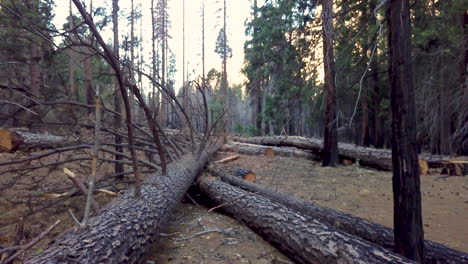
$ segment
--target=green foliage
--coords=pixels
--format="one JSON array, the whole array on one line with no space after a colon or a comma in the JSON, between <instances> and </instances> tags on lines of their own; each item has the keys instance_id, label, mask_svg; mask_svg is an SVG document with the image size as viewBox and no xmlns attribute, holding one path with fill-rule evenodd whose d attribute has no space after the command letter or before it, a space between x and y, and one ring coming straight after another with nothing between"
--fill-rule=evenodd
<instances>
[{"instance_id":1,"label":"green foliage","mask_svg":"<svg viewBox=\"0 0 468 264\"><path fill-rule=\"evenodd\" d=\"M254 7L254 18L247 23L246 33L252 37L244 44L245 58L245 65L242 71L247 78L246 88L248 93L253 94L269 93L268 98L260 117L266 122L273 122L278 123L285 122L286 117L282 108L294 101L300 100L304 87L304 78L308 73L304 71L306 63L304 54L309 52L302 38L307 34L305 24L312 19L312 7L309 1L297 1L278 0L267 2L259 8Z\"/></svg>"},{"instance_id":2,"label":"green foliage","mask_svg":"<svg viewBox=\"0 0 468 264\"><path fill-rule=\"evenodd\" d=\"M232 57L232 48L229 46L227 37L223 28L221 28L218 34L217 40L216 41L215 52L219 55L221 59L230 58ZM224 47L224 43L226 43L226 47Z\"/></svg>"}]
</instances>

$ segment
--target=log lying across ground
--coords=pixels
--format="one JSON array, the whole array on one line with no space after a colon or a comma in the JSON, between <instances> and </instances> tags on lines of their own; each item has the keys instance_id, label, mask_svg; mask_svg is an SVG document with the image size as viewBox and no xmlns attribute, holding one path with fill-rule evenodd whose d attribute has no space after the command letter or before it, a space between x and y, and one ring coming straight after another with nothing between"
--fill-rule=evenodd
<instances>
[{"instance_id":1,"label":"log lying across ground","mask_svg":"<svg viewBox=\"0 0 468 264\"><path fill-rule=\"evenodd\" d=\"M71 142L67 142L65 137L47 134L43 134L22 130L4 129L0 129L0 152L5 151L9 151L23 150L25 151L33 149L53 148L58 147L62 147L68 144L72 144Z\"/></svg>"},{"instance_id":2,"label":"log lying across ground","mask_svg":"<svg viewBox=\"0 0 468 264\"><path fill-rule=\"evenodd\" d=\"M273 201L281 204L296 211L305 216L321 222L340 230L371 242L391 250L394 245L393 229L387 227L349 214L318 205L314 203L302 200L286 194L275 191L263 186L246 181L216 169L210 165L209 172L226 182L247 191L259 194ZM425 263L445 263L449 264L462 263L468 263L468 254L447 247L438 243L426 240L424 245L425 247Z\"/></svg>"},{"instance_id":3,"label":"log lying across ground","mask_svg":"<svg viewBox=\"0 0 468 264\"><path fill-rule=\"evenodd\" d=\"M392 167L391 150L383 149L378 149L359 146L347 143L339 143L339 154L341 158L356 160L359 160L362 165L391 171ZM294 136L270 136L266 137L249 137L245 138L239 137L233 139L238 142L270 146L281 146L294 147L311 151L314 153L319 155L323 147L323 140L315 138L309 138ZM450 156L437 155L421 154L419 156L420 162L426 162L429 167L442 167L443 163L450 162Z\"/></svg>"},{"instance_id":4,"label":"log lying across ground","mask_svg":"<svg viewBox=\"0 0 468 264\"><path fill-rule=\"evenodd\" d=\"M198 181L201 191L224 210L240 219L252 229L258 233L292 259L298 263L414 263L408 260L372 243L336 229L320 222L306 217L285 206L270 200L261 195L257 195L240 189L211 177L203 176Z\"/></svg>"},{"instance_id":5,"label":"log lying across ground","mask_svg":"<svg viewBox=\"0 0 468 264\"><path fill-rule=\"evenodd\" d=\"M276 156L291 157L295 157L309 159L318 159L318 156L310 151L299 149L295 147L284 147L266 146L246 143L232 142L223 146L222 145L222 150L235 152L243 154L252 155Z\"/></svg>"},{"instance_id":6,"label":"log lying across ground","mask_svg":"<svg viewBox=\"0 0 468 264\"><path fill-rule=\"evenodd\" d=\"M208 160L208 153L204 152L197 158L191 155L187 155L168 166L167 175L158 174L148 179L144 182L141 190L142 198L134 198L134 190L129 190L102 209L99 214L89 219L89 225L86 229L72 230L59 237L40 254L31 257L26 263L135 263L139 263L151 245L158 240L161 228L178 204L200 170Z\"/></svg>"}]
</instances>

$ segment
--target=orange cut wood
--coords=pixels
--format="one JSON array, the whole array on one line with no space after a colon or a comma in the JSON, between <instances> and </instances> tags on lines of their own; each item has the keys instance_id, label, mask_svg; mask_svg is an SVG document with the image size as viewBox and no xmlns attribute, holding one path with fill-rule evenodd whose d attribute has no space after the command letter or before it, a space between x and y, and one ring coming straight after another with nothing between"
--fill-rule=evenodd
<instances>
[{"instance_id":1,"label":"orange cut wood","mask_svg":"<svg viewBox=\"0 0 468 264\"><path fill-rule=\"evenodd\" d=\"M265 149L264 155L268 157L274 157L275 155L275 153L273 149L268 147Z\"/></svg>"},{"instance_id":2,"label":"orange cut wood","mask_svg":"<svg viewBox=\"0 0 468 264\"><path fill-rule=\"evenodd\" d=\"M419 169L421 175L424 175L428 174L429 171L429 167L427 161L420 159L418 159Z\"/></svg>"},{"instance_id":3,"label":"orange cut wood","mask_svg":"<svg viewBox=\"0 0 468 264\"><path fill-rule=\"evenodd\" d=\"M0 129L0 152L6 152L11 151L13 147L11 133L6 129Z\"/></svg>"},{"instance_id":4,"label":"orange cut wood","mask_svg":"<svg viewBox=\"0 0 468 264\"><path fill-rule=\"evenodd\" d=\"M253 182L251 183L256 183L256 174L252 172L249 171L249 172L243 175L243 179L246 181Z\"/></svg>"}]
</instances>

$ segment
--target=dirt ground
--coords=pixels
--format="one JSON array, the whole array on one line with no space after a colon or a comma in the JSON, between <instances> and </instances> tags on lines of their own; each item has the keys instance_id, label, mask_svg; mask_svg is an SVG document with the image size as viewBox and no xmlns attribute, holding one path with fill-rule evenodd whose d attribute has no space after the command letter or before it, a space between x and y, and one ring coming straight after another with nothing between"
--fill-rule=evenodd
<instances>
[{"instance_id":1,"label":"dirt ground","mask_svg":"<svg viewBox=\"0 0 468 264\"><path fill-rule=\"evenodd\" d=\"M241 155L240 159L230 162L224 166L239 167L251 170L257 174L257 183L265 185L279 191L289 193L301 198L377 222L392 227L392 206L391 173L373 170L355 165L332 168L322 168L319 163L296 158L252 156ZM148 263L293 263L290 260L236 219L214 211L208 212L209 208L186 202L182 204L169 222L160 242L154 245L148 255ZM52 169L42 169L0 192L0 246L9 246L14 239L16 215L28 213L28 196L40 203L57 201L57 205L28 217L25 222L25 233L27 241L33 238L58 219L63 221L49 236L34 247L28 253L40 252L48 242L74 224L68 212L69 208L78 216L82 215L81 208L85 199L80 195L60 203L59 198L43 197L40 193L71 189L70 185L60 166ZM430 175L421 175L422 187L424 225L426 238L462 251L468 252L468 230L465 223L468 218L468 177L443 177L434 169ZM99 194L97 200L101 206L113 199L105 194ZM67 167L74 171L87 170L85 164L77 163ZM40 189L31 190L30 185L32 180L38 181L48 175L40 184ZM236 154L222 151L214 159L220 159ZM0 160L12 159L12 154L0 154ZM0 180L3 184L9 181L8 174L3 174ZM25 203L13 205L9 203L17 198ZM104 166L101 170L101 175L105 175L111 169ZM112 190L111 184L105 187Z\"/></svg>"},{"instance_id":2,"label":"dirt ground","mask_svg":"<svg viewBox=\"0 0 468 264\"><path fill-rule=\"evenodd\" d=\"M242 155L239 159L231 162L224 166L239 167L250 170L257 174L257 183L268 186L278 191L288 193L302 199L307 200L338 210L343 211L391 227L393 226L393 210L391 172L378 171L356 165L342 166L337 168L321 167L319 163L296 158L255 156L248 156ZM424 230L426 239L432 240L462 251L468 252L468 229L466 225L468 218L468 177L446 177L438 169L431 170L429 175L421 175L421 184ZM217 158L222 158L237 154L235 153L220 153Z\"/></svg>"}]
</instances>

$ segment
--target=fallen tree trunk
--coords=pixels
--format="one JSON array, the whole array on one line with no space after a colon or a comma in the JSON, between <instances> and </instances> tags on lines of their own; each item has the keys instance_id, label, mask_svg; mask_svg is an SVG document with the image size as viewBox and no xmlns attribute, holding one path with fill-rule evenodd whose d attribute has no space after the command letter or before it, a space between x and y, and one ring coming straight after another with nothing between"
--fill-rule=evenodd
<instances>
[{"instance_id":1,"label":"fallen tree trunk","mask_svg":"<svg viewBox=\"0 0 468 264\"><path fill-rule=\"evenodd\" d=\"M229 144L225 144L222 148L222 150L235 152L243 154L252 155L278 156L289 157L295 157L309 159L318 159L318 156L313 153L309 151L302 150L294 147L277 147L273 146L271 147L253 144L245 143L232 142Z\"/></svg>"},{"instance_id":2,"label":"fallen tree trunk","mask_svg":"<svg viewBox=\"0 0 468 264\"><path fill-rule=\"evenodd\" d=\"M339 143L339 154L341 158L356 160L359 160L362 165L385 170L392 170L391 150L370 148L355 145L347 143ZM283 146L294 147L311 151L316 154L320 154L323 147L323 140L315 138L309 138L294 136L283 137L279 136L269 136L265 137L250 137L244 138L238 137L234 138L234 141L245 143L273 146ZM431 168L442 167L443 162L448 162L451 158L448 156L438 155L420 154L419 159L427 163Z\"/></svg>"},{"instance_id":3,"label":"fallen tree trunk","mask_svg":"<svg viewBox=\"0 0 468 264\"><path fill-rule=\"evenodd\" d=\"M245 181L216 169L214 166L209 166L209 172L219 177L224 181L248 191L260 194L271 200L282 204L312 219L317 220L338 229L389 249L393 249L394 241L393 229L387 227L343 212L338 211L296 198L290 195L274 191L266 187ZM462 263L468 263L468 254L452 249L438 243L426 240L424 244L425 256L425 263L445 263L449 264Z\"/></svg>"},{"instance_id":4,"label":"fallen tree trunk","mask_svg":"<svg viewBox=\"0 0 468 264\"><path fill-rule=\"evenodd\" d=\"M272 201L260 195L256 195L210 177L200 177L198 181L201 191L214 202L222 205L221 208L229 213L234 215L296 262L301 263L413 263L413 262L362 239L350 235L320 222L312 220L278 203Z\"/></svg>"},{"instance_id":5,"label":"fallen tree trunk","mask_svg":"<svg viewBox=\"0 0 468 264\"><path fill-rule=\"evenodd\" d=\"M144 257L147 250L159 237L161 228L178 204L200 170L208 160L209 153L204 152L197 158L189 154L168 166L167 175L156 175L145 180L141 188L142 197L136 198L133 190L129 190L102 209L99 215L90 218L88 227L77 230L71 230L60 237L39 255L32 256L26 263L139 263Z\"/></svg>"},{"instance_id":6,"label":"fallen tree trunk","mask_svg":"<svg viewBox=\"0 0 468 264\"><path fill-rule=\"evenodd\" d=\"M25 151L35 149L42 149L47 148L62 147L68 144L73 144L66 141L65 137L52 135L48 134L42 134L21 130L16 130L0 129L0 151L10 151L23 150Z\"/></svg>"}]
</instances>

